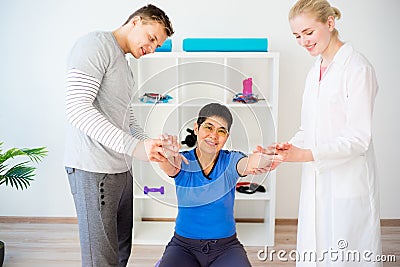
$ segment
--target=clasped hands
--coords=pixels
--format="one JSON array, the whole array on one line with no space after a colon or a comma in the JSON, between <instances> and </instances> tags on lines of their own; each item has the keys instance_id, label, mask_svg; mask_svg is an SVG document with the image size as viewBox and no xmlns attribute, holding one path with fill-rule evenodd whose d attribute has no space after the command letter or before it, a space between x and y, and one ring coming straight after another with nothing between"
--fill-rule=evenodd
<instances>
[{"instance_id":1,"label":"clasped hands","mask_svg":"<svg viewBox=\"0 0 400 267\"><path fill-rule=\"evenodd\" d=\"M174 162L178 157L182 160L187 164L188 163L187 159L182 156L179 152L180 146L177 140L177 136L166 134L162 134L159 138L155 139L149 139L141 140L136 146L133 152L133 157L143 161L164 162L170 159L174 159Z\"/></svg>"},{"instance_id":2,"label":"clasped hands","mask_svg":"<svg viewBox=\"0 0 400 267\"><path fill-rule=\"evenodd\" d=\"M311 150L309 149L300 148L291 144L287 142L281 142L272 144L266 148L259 146L258 145L254 153L261 153L269 155L275 155L279 156L280 162L276 162L275 169L281 162L304 162L315 161Z\"/></svg>"},{"instance_id":3,"label":"clasped hands","mask_svg":"<svg viewBox=\"0 0 400 267\"><path fill-rule=\"evenodd\" d=\"M269 172L276 169L276 167L287 159L287 153L292 147L292 145L288 143L276 143L264 148L261 146L257 146L253 153L248 157L250 158L249 163L248 169L250 173L256 175Z\"/></svg>"}]
</instances>

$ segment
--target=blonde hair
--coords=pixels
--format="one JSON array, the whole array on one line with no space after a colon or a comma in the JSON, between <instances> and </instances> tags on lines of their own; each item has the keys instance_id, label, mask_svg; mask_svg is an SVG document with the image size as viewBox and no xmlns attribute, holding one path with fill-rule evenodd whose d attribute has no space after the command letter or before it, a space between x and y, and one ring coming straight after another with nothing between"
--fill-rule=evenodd
<instances>
[{"instance_id":1,"label":"blonde hair","mask_svg":"<svg viewBox=\"0 0 400 267\"><path fill-rule=\"evenodd\" d=\"M335 19L339 20L341 16L341 12L336 7L332 7L328 1L324 0L298 0L292 7L289 12L288 18L290 20L299 15L303 13L308 13L314 16L317 21L323 23L327 22L329 16L333 16ZM338 36L338 32L337 29L334 29L331 35Z\"/></svg>"}]
</instances>

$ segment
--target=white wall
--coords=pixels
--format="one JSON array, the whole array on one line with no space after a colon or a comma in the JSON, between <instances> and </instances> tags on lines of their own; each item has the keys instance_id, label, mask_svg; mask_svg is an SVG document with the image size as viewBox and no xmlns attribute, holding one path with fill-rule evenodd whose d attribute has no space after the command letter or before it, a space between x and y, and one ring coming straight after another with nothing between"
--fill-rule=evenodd
<instances>
[{"instance_id":1,"label":"white wall","mask_svg":"<svg viewBox=\"0 0 400 267\"><path fill-rule=\"evenodd\" d=\"M78 37L92 30L113 30L125 21L129 14L149 1L118 1L93 0L80 1L76 0L62 1L40 0L36 1L20 0L1 0L0 5L0 140L5 142L4 149L15 147L47 146L50 154L39 166L36 178L29 190L18 192L11 188L0 187L0 216L75 216L73 202L63 167L64 119L65 61L70 48ZM174 51L180 51L182 38L190 37L268 37L271 51L281 52L280 73L280 97L279 140L284 141L291 137L299 125L301 98L305 76L314 59L298 46L291 34L287 19L288 11L294 0L249 0L241 2L225 0L179 1L155 0L154 3L165 10L172 20L176 33L173 38ZM399 195L400 182L398 178L397 137L400 133L395 114L399 114L400 107L397 103L400 98L398 82L400 57L396 47L400 42L397 19L400 4L399 0L351 0L336 0L331 2L343 12L343 19L337 25L343 39L352 42L355 47L366 55L375 66L380 85L380 90L376 104L374 123L374 134L381 185L381 218L400 218ZM300 183L300 164L285 164L278 169L277 190L277 218L296 218Z\"/></svg>"}]
</instances>

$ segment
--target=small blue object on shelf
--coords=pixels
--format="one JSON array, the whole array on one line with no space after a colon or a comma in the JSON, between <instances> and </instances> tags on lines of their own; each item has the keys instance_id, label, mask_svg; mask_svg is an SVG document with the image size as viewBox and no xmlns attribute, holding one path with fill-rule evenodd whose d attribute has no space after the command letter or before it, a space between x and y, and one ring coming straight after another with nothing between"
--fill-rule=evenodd
<instances>
[{"instance_id":1,"label":"small blue object on shelf","mask_svg":"<svg viewBox=\"0 0 400 267\"><path fill-rule=\"evenodd\" d=\"M173 99L171 96L167 95L163 95L156 93L146 93L141 97L139 98L141 102L146 103L168 103L169 101L169 100Z\"/></svg>"},{"instance_id":2,"label":"small blue object on shelf","mask_svg":"<svg viewBox=\"0 0 400 267\"><path fill-rule=\"evenodd\" d=\"M183 50L189 52L268 52L268 38L187 38L183 40Z\"/></svg>"},{"instance_id":3,"label":"small blue object on shelf","mask_svg":"<svg viewBox=\"0 0 400 267\"><path fill-rule=\"evenodd\" d=\"M249 104L253 103L257 103L260 99L259 100L258 95L251 94L247 95L245 95L241 93L237 93L234 97L232 101L235 102Z\"/></svg>"},{"instance_id":4,"label":"small blue object on shelf","mask_svg":"<svg viewBox=\"0 0 400 267\"><path fill-rule=\"evenodd\" d=\"M167 39L163 44L163 45L157 48L156 48L155 52L171 52L172 50L172 41L171 39Z\"/></svg>"}]
</instances>

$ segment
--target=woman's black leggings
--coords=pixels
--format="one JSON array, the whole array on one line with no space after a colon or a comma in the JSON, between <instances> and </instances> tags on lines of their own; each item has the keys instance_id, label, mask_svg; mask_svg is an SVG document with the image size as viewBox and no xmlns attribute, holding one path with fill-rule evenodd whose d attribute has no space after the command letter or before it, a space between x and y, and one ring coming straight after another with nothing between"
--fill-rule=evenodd
<instances>
[{"instance_id":1,"label":"woman's black leggings","mask_svg":"<svg viewBox=\"0 0 400 267\"><path fill-rule=\"evenodd\" d=\"M226 238L211 240L202 240L185 238L175 233L165 250L160 263L158 267L176 267L180 266L185 267L251 267L251 265L242 244L240 243L235 234L233 236Z\"/></svg>"}]
</instances>

